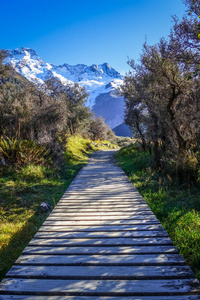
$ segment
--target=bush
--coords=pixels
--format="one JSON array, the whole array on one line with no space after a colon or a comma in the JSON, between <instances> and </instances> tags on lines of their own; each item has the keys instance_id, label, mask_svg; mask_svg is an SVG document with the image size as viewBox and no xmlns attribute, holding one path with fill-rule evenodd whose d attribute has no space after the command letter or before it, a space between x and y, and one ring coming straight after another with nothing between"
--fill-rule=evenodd
<instances>
[{"instance_id":1,"label":"bush","mask_svg":"<svg viewBox=\"0 0 200 300\"><path fill-rule=\"evenodd\" d=\"M37 165L41 164L44 165L48 162L49 163L50 162L50 158L48 157L49 151L43 146L37 144L32 140L20 140L12 138L13 139L6 138L2 138L0 141L0 157L2 165L7 166L13 166L17 167L18 166L32 164Z\"/></svg>"}]
</instances>

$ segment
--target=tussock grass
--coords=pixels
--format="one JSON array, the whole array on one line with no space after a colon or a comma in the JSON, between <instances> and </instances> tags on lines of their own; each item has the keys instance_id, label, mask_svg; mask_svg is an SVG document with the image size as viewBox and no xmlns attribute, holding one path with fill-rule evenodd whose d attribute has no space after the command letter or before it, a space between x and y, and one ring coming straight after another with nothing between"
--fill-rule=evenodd
<instances>
[{"instance_id":1,"label":"tussock grass","mask_svg":"<svg viewBox=\"0 0 200 300\"><path fill-rule=\"evenodd\" d=\"M122 149L116 153L115 157L119 164L124 170L129 177L131 181L141 194L154 213L170 236L174 244L178 249L192 269L199 280L200 278L200 191L199 186L178 183L175 178L172 178L170 174L163 174L155 171L153 163L153 157L146 152L139 151L135 145Z\"/></svg>"}]
</instances>

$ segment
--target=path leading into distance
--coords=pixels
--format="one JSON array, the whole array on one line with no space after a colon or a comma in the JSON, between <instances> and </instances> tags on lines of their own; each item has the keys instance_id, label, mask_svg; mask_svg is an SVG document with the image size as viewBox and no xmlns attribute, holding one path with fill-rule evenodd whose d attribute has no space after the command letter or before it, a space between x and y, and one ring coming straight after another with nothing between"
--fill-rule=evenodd
<instances>
[{"instance_id":1,"label":"path leading into distance","mask_svg":"<svg viewBox=\"0 0 200 300\"><path fill-rule=\"evenodd\" d=\"M122 169L115 165L113 157L113 151L103 151L93 154L88 164L80 172L37 233L23 252L0 285L0 299L7 300L22 300L26 299L33 300L131 300L195 300L200 299L200 283L195 279L191 270L186 264L183 258L174 247L170 238L146 203L125 174Z\"/></svg>"}]
</instances>

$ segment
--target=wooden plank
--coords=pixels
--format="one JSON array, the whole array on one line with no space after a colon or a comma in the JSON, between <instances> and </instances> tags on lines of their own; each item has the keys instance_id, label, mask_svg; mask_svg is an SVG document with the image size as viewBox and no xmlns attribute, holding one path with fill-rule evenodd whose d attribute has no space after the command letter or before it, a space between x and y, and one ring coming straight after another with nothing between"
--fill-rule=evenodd
<instances>
[{"instance_id":1,"label":"wooden plank","mask_svg":"<svg viewBox=\"0 0 200 300\"><path fill-rule=\"evenodd\" d=\"M18 278L25 278L66 279L120 279L124 280L125 279L134 280L138 279L143 280L152 279L157 279L178 278L176 279L194 277L194 274L188 266L173 266L175 267L167 266L13 266L7 274L7 277Z\"/></svg>"},{"instance_id":2,"label":"wooden plank","mask_svg":"<svg viewBox=\"0 0 200 300\"><path fill-rule=\"evenodd\" d=\"M82 180L81 176L80 178L79 176L79 180L75 180L70 186L71 189L81 188L85 187L88 188L94 188L99 190L102 188L108 189L109 185L112 189L115 185L118 188L127 188L131 190L135 190L134 186L129 182L125 180L119 178L119 180L109 179L105 180L104 178L99 178L88 180ZM69 188L68 190L70 190Z\"/></svg>"},{"instance_id":3,"label":"wooden plank","mask_svg":"<svg viewBox=\"0 0 200 300\"><path fill-rule=\"evenodd\" d=\"M98 246L107 245L138 245L160 245L158 244L164 245L168 244L169 245L173 243L169 237L158 237L144 238L140 238L88 238L81 238L59 239L60 240L52 239L32 239L29 245L48 245L55 246L60 245L58 246L79 245L94 245Z\"/></svg>"},{"instance_id":4,"label":"wooden plank","mask_svg":"<svg viewBox=\"0 0 200 300\"><path fill-rule=\"evenodd\" d=\"M109 185L106 191L100 189L96 191L93 191L91 188L91 196L92 194L101 196L102 195L109 196L109 195L113 197L113 196L122 197L120 196L124 197L129 196L133 197L138 195L140 193L134 188L134 186L132 190L127 189L125 190L118 190L114 191L114 189L110 190L110 185ZM77 191L76 189L72 190L68 189L64 194L65 196L69 196L86 195L84 196L88 195L88 191L83 189Z\"/></svg>"},{"instance_id":5,"label":"wooden plank","mask_svg":"<svg viewBox=\"0 0 200 300\"><path fill-rule=\"evenodd\" d=\"M101 197L98 198L94 196L92 197L77 197L71 198L65 197L67 198L61 198L58 203L59 204L72 204L79 205L79 203L82 204L101 205L129 205L146 204L146 202L144 200L140 199L134 200L130 198L119 198Z\"/></svg>"},{"instance_id":6,"label":"wooden plank","mask_svg":"<svg viewBox=\"0 0 200 300\"><path fill-rule=\"evenodd\" d=\"M70 254L64 255L22 255L17 259L16 264L29 264L52 265L101 265L144 265L184 265L185 261L181 255L177 254L172 254L154 254L134 255L136 254L130 255L126 254L122 255L118 254L119 255L111 255L113 254L107 255L73 255L75 254L69 255Z\"/></svg>"},{"instance_id":7,"label":"wooden plank","mask_svg":"<svg viewBox=\"0 0 200 300\"><path fill-rule=\"evenodd\" d=\"M114 226L110 225L110 226L103 225L97 226L99 225L87 226L83 225L71 226L70 225L66 226L48 226L42 225L39 230L38 232L51 232L64 231L62 232L71 231L130 231L135 230L139 231L150 230L155 230L155 231L159 230L163 230L163 228L161 224L152 225L148 225L142 224L144 225L122 225Z\"/></svg>"},{"instance_id":8,"label":"wooden plank","mask_svg":"<svg viewBox=\"0 0 200 300\"><path fill-rule=\"evenodd\" d=\"M163 230L157 231L123 231L125 232L117 231L107 231L95 232L91 231L85 232L78 232L74 230L73 232L46 232L48 233L42 232L37 232L35 236L34 235L34 239L40 238L49 239L56 239L77 238L97 238L95 239L102 238L129 238L134 237L132 238L145 237L159 237L161 236L168 237L168 236L167 232Z\"/></svg>"},{"instance_id":9,"label":"wooden plank","mask_svg":"<svg viewBox=\"0 0 200 300\"><path fill-rule=\"evenodd\" d=\"M71 201L69 202L65 201L67 202L59 203L60 204L56 205L56 208L60 209L65 208L70 208L68 209L75 208L93 208L91 209L98 208L114 208L112 209L119 208L125 209L128 208L133 208L133 207L141 205L141 208L146 206L146 203L136 202L138 203L121 203L121 202L118 204L114 202L115 203L108 203L96 202L93 201L89 202L71 202Z\"/></svg>"},{"instance_id":10,"label":"wooden plank","mask_svg":"<svg viewBox=\"0 0 200 300\"><path fill-rule=\"evenodd\" d=\"M126 206L130 205L131 206L139 204L146 204L146 202L141 200L137 200L133 201L132 199L112 199L108 198L102 199L91 198L91 199L86 198L80 199L62 199L57 203L60 204L66 204L77 205L81 204L86 205L84 204L95 205L105 205L103 206L112 205L124 205L122 206L128 205Z\"/></svg>"},{"instance_id":11,"label":"wooden plank","mask_svg":"<svg viewBox=\"0 0 200 300\"><path fill-rule=\"evenodd\" d=\"M85 220L97 220L101 221L106 220L110 221L113 220L123 221L126 220L130 222L131 221L138 220L142 220L146 219L148 221L155 221L157 220L154 215L143 214L139 215L140 214L136 215L130 217L130 215L110 215L106 216L102 215L93 215L95 216L89 215L84 216L82 215L75 215L73 216L69 214L70 215L65 215L63 218L62 216L60 217L51 215L45 220L49 221L52 220L63 221L61 222L68 220L80 220L78 221Z\"/></svg>"},{"instance_id":12,"label":"wooden plank","mask_svg":"<svg viewBox=\"0 0 200 300\"><path fill-rule=\"evenodd\" d=\"M200 291L197 281L193 279L189 280L188 279L170 280L125 280L121 281L115 280L53 280L22 279L5 279L2 283L1 290L9 292L12 291L17 292L23 291L27 293L33 293L37 294L40 293L45 295L45 292L56 295L75 295L88 296L92 295L103 296L101 295L110 296L135 296L139 295L144 296L157 296L166 294L167 295L174 295L190 293L199 293Z\"/></svg>"},{"instance_id":13,"label":"wooden plank","mask_svg":"<svg viewBox=\"0 0 200 300\"><path fill-rule=\"evenodd\" d=\"M136 200L144 200L141 195L137 192L138 193L123 193L115 194L117 193L104 194L90 193L92 194L84 193L76 193L78 192L70 193L69 195L68 191L66 194L65 192L61 198L62 199L86 199L84 198L88 199L93 198L95 201L95 199L100 200L110 200L108 199L115 200L121 200L125 201L126 199L129 200L133 201Z\"/></svg>"},{"instance_id":14,"label":"wooden plank","mask_svg":"<svg viewBox=\"0 0 200 300\"><path fill-rule=\"evenodd\" d=\"M144 219L118 220L75 220L61 220L63 221L57 220L50 220L50 218L48 218L43 224L43 225L54 226L63 226L74 225L72 226L81 225L91 226L96 225L104 225L106 224L107 226L112 225L129 225L152 224L159 224L159 221L156 219Z\"/></svg>"},{"instance_id":15,"label":"wooden plank","mask_svg":"<svg viewBox=\"0 0 200 300\"><path fill-rule=\"evenodd\" d=\"M113 185L114 184L120 185L133 188L133 186L131 182L125 179L120 176L116 179L110 179L110 176L104 177L105 176L99 177L99 176L95 178L92 176L88 176L84 178L82 177L84 176L80 176L79 179L75 180L74 183L71 184L72 187L79 185L79 186L82 185L82 186L84 185L88 186L98 185L98 187L102 185L106 185L107 186L111 184Z\"/></svg>"},{"instance_id":16,"label":"wooden plank","mask_svg":"<svg viewBox=\"0 0 200 300\"><path fill-rule=\"evenodd\" d=\"M130 193L132 190L134 193L135 189L133 188L132 188L125 186L114 184L110 184L109 186L99 185L98 188L94 186L88 185L84 185L70 186L69 191L68 189L69 194L71 192L75 192L77 193L82 192L86 193L89 192L96 193L101 193L105 194L113 192L116 194L117 192L122 193L127 192L128 189Z\"/></svg>"},{"instance_id":17,"label":"wooden plank","mask_svg":"<svg viewBox=\"0 0 200 300\"><path fill-rule=\"evenodd\" d=\"M80 211L62 212L52 212L50 217L53 218L55 217L59 219L60 218L65 217L63 218L72 217L87 217L87 216L91 218L96 217L104 217L102 218L109 217L122 217L131 218L133 217L142 215L143 216L154 216L153 212L149 210L147 211L136 211L132 212L128 211L129 212L117 211L106 211L108 212L102 211L96 211L91 212L85 211Z\"/></svg>"},{"instance_id":18,"label":"wooden plank","mask_svg":"<svg viewBox=\"0 0 200 300\"><path fill-rule=\"evenodd\" d=\"M115 212L120 214L123 213L130 213L128 214L139 212L144 212L144 211L153 213L152 212L149 207L145 206L140 207L138 206L127 208L117 208L111 207L105 208L100 206L98 207L93 208L89 207L84 207L78 206L80 207L75 207L69 208L71 207L66 208L60 207L62 208L57 207L51 212L54 213L75 213L79 213L77 212L84 213L90 213L99 212L103 213L108 214L108 212Z\"/></svg>"},{"instance_id":19,"label":"wooden plank","mask_svg":"<svg viewBox=\"0 0 200 300\"><path fill-rule=\"evenodd\" d=\"M75 190L68 191L62 196L69 197L77 197L82 196L87 197L91 196L102 197L110 197L115 198L113 197L122 198L132 197L134 198L135 196L139 196L137 191L128 191L127 193L127 190L125 191L112 190L112 192L109 188L106 192L102 190L96 191L90 190L88 194L88 191L86 190L79 191Z\"/></svg>"},{"instance_id":20,"label":"wooden plank","mask_svg":"<svg viewBox=\"0 0 200 300\"><path fill-rule=\"evenodd\" d=\"M97 255L102 254L106 255L115 254L115 255L120 254L137 254L141 255L146 254L167 254L169 253L178 254L178 249L171 245L163 246L158 245L150 246L118 246L108 247L110 246L104 247L103 246L97 247L92 247L82 246L78 247L74 246L74 247L69 246L65 247L54 247L48 246L50 247L36 246L29 246L29 245L24 249L23 254L31 254L62 255L71 254L78 255L80 254L85 255L83 254L91 255L95 254Z\"/></svg>"},{"instance_id":21,"label":"wooden plank","mask_svg":"<svg viewBox=\"0 0 200 300\"><path fill-rule=\"evenodd\" d=\"M111 201L107 202L91 200L89 201L76 200L74 201L59 201L59 205L60 205L64 206L61 208L77 209L75 208L88 209L97 209L97 210L101 208L102 209L109 210L107 209L120 210L140 210L146 210L151 208L144 202L125 202L121 201L115 202L117 201ZM59 206L55 206L58 207L59 209Z\"/></svg>"},{"instance_id":22,"label":"wooden plank","mask_svg":"<svg viewBox=\"0 0 200 300\"><path fill-rule=\"evenodd\" d=\"M127 191L128 189L129 193L131 191L135 192L135 188L131 185L118 183L115 182L106 184L104 183L100 183L98 180L94 183L90 182L89 184L71 184L68 190L68 192L73 191L73 190L77 192L82 191L86 191L90 189L93 191L100 191L100 192L104 191L108 191L110 192L111 190L115 191L115 189L120 192Z\"/></svg>"},{"instance_id":23,"label":"wooden plank","mask_svg":"<svg viewBox=\"0 0 200 300\"><path fill-rule=\"evenodd\" d=\"M88 203L112 204L132 204L136 203L146 204L146 202L144 200L139 198L137 199L132 198L128 197L123 198L119 197L110 197L104 196L106 197L98 196L100 197L93 195L94 196L89 195L91 196L83 196L77 197L79 196L73 197L65 197L61 198L59 202L61 202L68 203L69 201L73 202Z\"/></svg>"},{"instance_id":24,"label":"wooden plank","mask_svg":"<svg viewBox=\"0 0 200 300\"><path fill-rule=\"evenodd\" d=\"M153 214L151 210L146 204L146 206L142 206L136 205L135 206L128 208L124 208L100 207L102 206L94 207L84 207L80 206L76 208L72 207L73 208L67 207L60 207L62 208L57 207L51 212L54 213L64 213L62 214L69 213L98 213L105 213L105 215L109 213L114 213L119 214L123 213L128 214L147 213L149 213Z\"/></svg>"}]
</instances>

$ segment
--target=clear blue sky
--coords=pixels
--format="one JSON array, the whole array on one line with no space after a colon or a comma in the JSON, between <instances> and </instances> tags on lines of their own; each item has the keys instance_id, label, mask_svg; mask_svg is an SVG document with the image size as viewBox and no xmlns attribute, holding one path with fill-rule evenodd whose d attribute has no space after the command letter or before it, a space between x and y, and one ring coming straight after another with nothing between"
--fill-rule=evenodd
<instances>
[{"instance_id":1,"label":"clear blue sky","mask_svg":"<svg viewBox=\"0 0 200 300\"><path fill-rule=\"evenodd\" d=\"M146 36L149 44L153 44L159 41L162 36L166 37L169 33L172 25L172 20L171 16L175 14L181 18L185 11L185 7L181 0L31 0L0 0L0 22L1 26L0 43L0 48L7 49L13 49L23 47L33 48L44 61L57 65L65 63L74 64L82 63L87 65L96 64L107 62L118 71L123 73L129 69L127 62L128 57L138 60Z\"/></svg>"}]
</instances>

